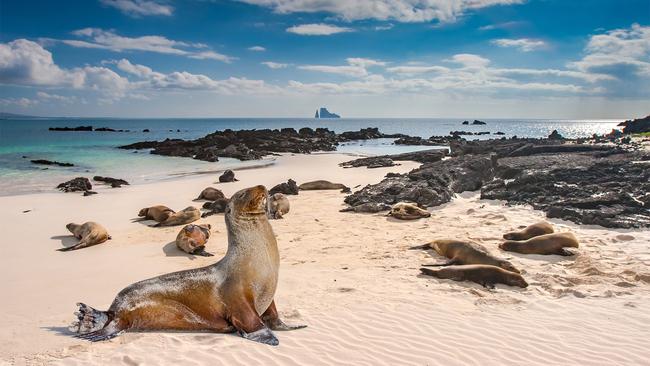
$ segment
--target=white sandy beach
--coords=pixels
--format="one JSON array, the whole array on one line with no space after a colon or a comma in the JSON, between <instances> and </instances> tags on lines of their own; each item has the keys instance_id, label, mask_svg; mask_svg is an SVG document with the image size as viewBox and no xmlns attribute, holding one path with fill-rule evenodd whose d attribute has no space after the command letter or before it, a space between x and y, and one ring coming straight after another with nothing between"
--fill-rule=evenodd
<instances>
[{"instance_id":1,"label":"white sandy beach","mask_svg":"<svg viewBox=\"0 0 650 366\"><path fill-rule=\"evenodd\" d=\"M291 197L291 212L282 220L272 220L281 254L280 282L276 297L278 309L287 322L308 324L308 328L289 332L276 332L281 344L275 347L254 343L232 334L194 333L126 333L112 340L93 344L73 338L66 329L80 300L100 310L108 307L119 290L136 281L168 272L213 264L226 252L226 231L222 213L198 221L212 224L213 234L206 249L216 257L193 257L178 251L173 242L180 227L152 228L132 221L140 208L162 203L176 210L203 202L191 202L207 185L222 189L227 196L242 188L264 183L268 188L291 177L299 183L322 178L353 187L378 182L388 172L407 172L419 164L405 161L399 167L374 169L338 167L338 163L353 158L342 154L281 155L274 166L236 172L239 183L214 184L217 174L115 189L97 186L98 196L84 197L78 193L51 193L0 197L2 299L0 303L0 359L8 364L103 365L236 365L315 365L320 364L389 365L647 365L650 350L650 231L609 229L552 220L558 231L573 231L582 243L575 257L524 255L502 252L497 247L504 232L541 220L544 214L524 206L507 207L502 202L478 200L478 192L462 194L449 204L433 208L431 218L405 222L375 214L340 213L345 195L336 191L307 191ZM493 253L511 259L531 285L525 289L499 285L492 291L477 285L419 276L419 264L443 260L431 252L406 248L438 238L471 239L486 246ZM65 223L95 221L105 226L113 237L108 243L64 254L55 250L73 240L65 228Z\"/></svg>"}]
</instances>

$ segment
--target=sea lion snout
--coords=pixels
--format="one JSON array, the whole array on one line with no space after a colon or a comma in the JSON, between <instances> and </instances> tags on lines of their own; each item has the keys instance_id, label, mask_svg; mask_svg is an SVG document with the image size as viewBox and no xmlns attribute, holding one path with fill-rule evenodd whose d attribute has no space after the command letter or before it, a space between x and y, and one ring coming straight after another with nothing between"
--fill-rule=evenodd
<instances>
[{"instance_id":1,"label":"sea lion snout","mask_svg":"<svg viewBox=\"0 0 650 366\"><path fill-rule=\"evenodd\" d=\"M73 223L69 223L66 225L66 229L70 231L71 232L73 232L74 228L79 225Z\"/></svg>"},{"instance_id":2,"label":"sea lion snout","mask_svg":"<svg viewBox=\"0 0 650 366\"><path fill-rule=\"evenodd\" d=\"M140 210L138 214L139 217L143 217L147 215L148 208L144 208Z\"/></svg>"},{"instance_id":3,"label":"sea lion snout","mask_svg":"<svg viewBox=\"0 0 650 366\"><path fill-rule=\"evenodd\" d=\"M233 197L232 203L234 208L240 213L256 215L259 214L266 214L267 208L267 202L268 192L265 186L259 185L237 192Z\"/></svg>"}]
</instances>

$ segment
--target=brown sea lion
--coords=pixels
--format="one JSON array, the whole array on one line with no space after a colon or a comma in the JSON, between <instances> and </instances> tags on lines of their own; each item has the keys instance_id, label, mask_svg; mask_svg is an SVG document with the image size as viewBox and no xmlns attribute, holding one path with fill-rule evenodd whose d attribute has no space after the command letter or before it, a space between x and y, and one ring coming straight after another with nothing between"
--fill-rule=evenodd
<instances>
[{"instance_id":1,"label":"brown sea lion","mask_svg":"<svg viewBox=\"0 0 650 366\"><path fill-rule=\"evenodd\" d=\"M540 221L540 222L530 225L520 231L506 233L502 237L507 240L527 240L534 237L542 235L549 234L554 232L553 226L549 223L545 221Z\"/></svg>"},{"instance_id":2,"label":"brown sea lion","mask_svg":"<svg viewBox=\"0 0 650 366\"><path fill-rule=\"evenodd\" d=\"M190 206L180 211L173 213L165 220L154 225L151 227L174 226L181 225L190 223L200 219L201 213L199 209L192 206Z\"/></svg>"},{"instance_id":3,"label":"brown sea lion","mask_svg":"<svg viewBox=\"0 0 650 366\"><path fill-rule=\"evenodd\" d=\"M399 202L392 206L391 210L387 215L402 220L412 220L422 218L430 217L432 215L426 210L421 208L414 204L410 203L403 202Z\"/></svg>"},{"instance_id":4,"label":"brown sea lion","mask_svg":"<svg viewBox=\"0 0 650 366\"><path fill-rule=\"evenodd\" d=\"M209 211L203 213L200 217L206 217L219 213L224 213L228 205L229 201L228 199L224 198L223 199L219 199L213 202L206 202L203 206L203 208L208 210Z\"/></svg>"},{"instance_id":5,"label":"brown sea lion","mask_svg":"<svg viewBox=\"0 0 650 366\"><path fill-rule=\"evenodd\" d=\"M273 345L280 343L271 330L291 330L305 326L288 326L279 318L274 301L274 297L278 281L279 255L275 236L266 216L266 198L268 193L264 186L257 186L236 192L231 199L225 217L228 234L228 249L224 258L210 266L166 274L133 284L120 291L107 311L98 311L80 302L77 322L73 323L70 329L77 333L79 338L94 341L110 339L127 330L177 330L186 331L207 330L215 332L237 332L246 339Z\"/></svg>"},{"instance_id":6,"label":"brown sea lion","mask_svg":"<svg viewBox=\"0 0 650 366\"><path fill-rule=\"evenodd\" d=\"M225 196L222 191L211 187L206 187L194 201L201 200L215 201L219 199L223 199L226 197Z\"/></svg>"},{"instance_id":7,"label":"brown sea lion","mask_svg":"<svg viewBox=\"0 0 650 366\"><path fill-rule=\"evenodd\" d=\"M516 273L521 273L513 264L506 260L491 255L484 246L473 242L456 240L435 240L431 242L420 246L411 247L410 249L432 249L442 256L449 258L449 260L443 263L422 266L444 266L470 264L480 264L496 266Z\"/></svg>"},{"instance_id":8,"label":"brown sea lion","mask_svg":"<svg viewBox=\"0 0 650 366\"><path fill-rule=\"evenodd\" d=\"M179 249L189 254L204 256L212 256L214 255L205 251L205 246L210 236L211 224L204 224L198 225L190 224L182 228L176 238L176 244Z\"/></svg>"},{"instance_id":9,"label":"brown sea lion","mask_svg":"<svg viewBox=\"0 0 650 366\"><path fill-rule=\"evenodd\" d=\"M508 240L500 244L499 247L504 250L525 254L534 254L549 255L554 254L564 256L571 256L575 254L562 248L569 247L578 248L579 244L575 236L569 232L564 232L562 233L555 233L538 236L532 238L524 241L516 241Z\"/></svg>"},{"instance_id":10,"label":"brown sea lion","mask_svg":"<svg viewBox=\"0 0 650 366\"><path fill-rule=\"evenodd\" d=\"M175 213L175 211L166 206L162 205L157 205L151 207L140 209L138 216L143 218L139 220L153 220L159 222L165 221L170 216Z\"/></svg>"},{"instance_id":11,"label":"brown sea lion","mask_svg":"<svg viewBox=\"0 0 650 366\"><path fill-rule=\"evenodd\" d=\"M111 238L106 229L96 222L87 222L80 225L73 223L66 224L66 227L76 238L80 240L76 245L59 249L56 250L61 251L68 251L75 250L103 243Z\"/></svg>"},{"instance_id":12,"label":"brown sea lion","mask_svg":"<svg viewBox=\"0 0 650 366\"><path fill-rule=\"evenodd\" d=\"M490 265L475 264L477 265L457 265L446 267L440 269L420 268L422 273L428 275L443 279L450 279L456 281L471 281L479 284L487 288L494 288L494 285L498 283L525 288L529 285L520 274L502 269L502 268Z\"/></svg>"},{"instance_id":13,"label":"brown sea lion","mask_svg":"<svg viewBox=\"0 0 650 366\"><path fill-rule=\"evenodd\" d=\"M301 184L299 187L300 190L335 190L340 189L342 193L346 193L351 191L349 187L339 183L334 183L324 180L317 180Z\"/></svg>"},{"instance_id":14,"label":"brown sea lion","mask_svg":"<svg viewBox=\"0 0 650 366\"><path fill-rule=\"evenodd\" d=\"M282 219L284 214L288 213L290 209L290 203L288 199L284 194L280 193L275 193L269 197L268 210L268 214L269 218L276 219Z\"/></svg>"}]
</instances>

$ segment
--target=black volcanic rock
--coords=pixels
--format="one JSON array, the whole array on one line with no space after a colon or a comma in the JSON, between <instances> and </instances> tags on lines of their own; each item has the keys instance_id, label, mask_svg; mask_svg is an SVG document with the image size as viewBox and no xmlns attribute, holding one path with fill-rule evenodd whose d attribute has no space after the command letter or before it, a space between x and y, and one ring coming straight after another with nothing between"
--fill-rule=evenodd
<instances>
[{"instance_id":1,"label":"black volcanic rock","mask_svg":"<svg viewBox=\"0 0 650 366\"><path fill-rule=\"evenodd\" d=\"M423 163L428 163L442 160L447 154L447 149L432 149L421 151L390 155L386 155L364 158L357 159L341 163L339 165L345 168L365 166L369 168L388 167L398 165L393 162L395 161L415 161Z\"/></svg>"},{"instance_id":2,"label":"black volcanic rock","mask_svg":"<svg viewBox=\"0 0 650 366\"><path fill-rule=\"evenodd\" d=\"M269 195L272 195L276 193L282 193L286 195L298 195L299 193L299 188L297 184L294 180L290 179L287 182L279 184L275 186L269 190Z\"/></svg>"},{"instance_id":3,"label":"black volcanic rock","mask_svg":"<svg viewBox=\"0 0 650 366\"><path fill-rule=\"evenodd\" d=\"M98 176L94 176L92 180L107 183L113 188L118 188L122 186L123 185L129 185L129 184L126 180L115 178Z\"/></svg>"},{"instance_id":4,"label":"black volcanic rock","mask_svg":"<svg viewBox=\"0 0 650 366\"><path fill-rule=\"evenodd\" d=\"M92 190L92 185L88 179L84 177L78 177L60 184L56 188L64 192L69 192L88 191Z\"/></svg>"},{"instance_id":5,"label":"black volcanic rock","mask_svg":"<svg viewBox=\"0 0 650 366\"><path fill-rule=\"evenodd\" d=\"M90 126L79 126L75 127L49 127L48 131L92 131L94 127Z\"/></svg>"},{"instance_id":6,"label":"black volcanic rock","mask_svg":"<svg viewBox=\"0 0 650 366\"><path fill-rule=\"evenodd\" d=\"M472 123L472 125L485 125L488 123L478 120L474 120Z\"/></svg>"},{"instance_id":7,"label":"black volcanic rock","mask_svg":"<svg viewBox=\"0 0 650 366\"><path fill-rule=\"evenodd\" d=\"M37 159L35 160L31 160L31 163L41 165L55 165L63 167L72 167L75 165L71 163L64 163L55 161L51 161L43 159Z\"/></svg>"},{"instance_id":8,"label":"black volcanic rock","mask_svg":"<svg viewBox=\"0 0 650 366\"><path fill-rule=\"evenodd\" d=\"M630 120L620 123L619 126L625 126L622 132L626 134L650 132L650 115L643 118L632 120Z\"/></svg>"},{"instance_id":9,"label":"black volcanic rock","mask_svg":"<svg viewBox=\"0 0 650 366\"><path fill-rule=\"evenodd\" d=\"M466 120L462 122L462 125L469 125L469 121Z\"/></svg>"},{"instance_id":10,"label":"black volcanic rock","mask_svg":"<svg viewBox=\"0 0 650 366\"><path fill-rule=\"evenodd\" d=\"M555 140L561 140L565 138L556 130L553 130L551 134L548 137L548 139Z\"/></svg>"}]
</instances>

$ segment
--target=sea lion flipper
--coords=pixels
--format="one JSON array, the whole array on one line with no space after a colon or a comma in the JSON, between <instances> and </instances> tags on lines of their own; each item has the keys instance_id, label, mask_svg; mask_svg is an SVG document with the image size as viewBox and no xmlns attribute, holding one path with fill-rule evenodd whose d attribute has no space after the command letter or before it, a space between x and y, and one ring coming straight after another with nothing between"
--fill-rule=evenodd
<instances>
[{"instance_id":1,"label":"sea lion flipper","mask_svg":"<svg viewBox=\"0 0 650 366\"><path fill-rule=\"evenodd\" d=\"M105 327L99 330L89 333L76 335L75 338L83 339L89 341L94 342L112 339L120 334L123 331L117 327L115 321L113 321L105 326Z\"/></svg>"},{"instance_id":2,"label":"sea lion flipper","mask_svg":"<svg viewBox=\"0 0 650 366\"><path fill-rule=\"evenodd\" d=\"M482 286L488 289L493 289L495 288L495 284L491 282L485 282L481 283Z\"/></svg>"},{"instance_id":3,"label":"sea lion flipper","mask_svg":"<svg viewBox=\"0 0 650 366\"><path fill-rule=\"evenodd\" d=\"M305 328L308 326L304 325L289 325L283 322L279 317L274 301L273 300L268 308L261 317L265 324L271 329L275 331L287 331Z\"/></svg>"},{"instance_id":4,"label":"sea lion flipper","mask_svg":"<svg viewBox=\"0 0 650 366\"><path fill-rule=\"evenodd\" d=\"M277 346L279 343L279 341L268 327L265 326L260 329L251 333L245 333L247 332L240 331L241 336L249 340L274 346Z\"/></svg>"},{"instance_id":5,"label":"sea lion flipper","mask_svg":"<svg viewBox=\"0 0 650 366\"><path fill-rule=\"evenodd\" d=\"M192 253L192 254L200 256L211 257L209 256L214 256L213 254L205 251L205 247L203 246L195 249Z\"/></svg>"},{"instance_id":6,"label":"sea lion flipper","mask_svg":"<svg viewBox=\"0 0 650 366\"><path fill-rule=\"evenodd\" d=\"M554 253L561 256L572 256L576 254L563 248L560 248L557 253Z\"/></svg>"},{"instance_id":7,"label":"sea lion flipper","mask_svg":"<svg viewBox=\"0 0 650 366\"><path fill-rule=\"evenodd\" d=\"M459 264L459 262L456 258L441 263L427 264L422 264L421 266L427 267L436 266L449 266L457 264Z\"/></svg>"}]
</instances>

